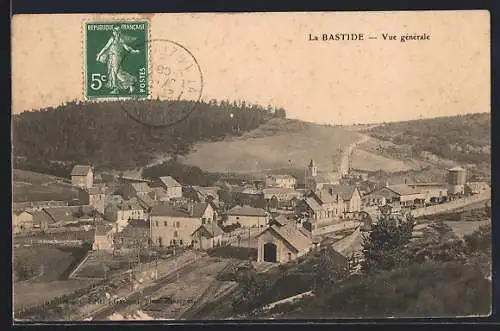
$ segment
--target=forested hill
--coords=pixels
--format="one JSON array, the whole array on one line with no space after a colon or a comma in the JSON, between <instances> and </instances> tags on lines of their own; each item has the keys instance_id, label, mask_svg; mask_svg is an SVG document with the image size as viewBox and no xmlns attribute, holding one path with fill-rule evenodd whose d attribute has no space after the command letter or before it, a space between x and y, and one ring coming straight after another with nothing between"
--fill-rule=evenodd
<instances>
[{"instance_id":1,"label":"forested hill","mask_svg":"<svg viewBox=\"0 0 500 331\"><path fill-rule=\"evenodd\" d=\"M366 131L366 133L381 140L390 141L398 145L407 145L411 146L412 150L417 153L424 151L430 152L444 158L461 162L473 163L478 162L489 162L490 158L491 130L490 128L491 122L489 112L456 116L417 120L393 123L386 123L372 128Z\"/></svg>"},{"instance_id":2,"label":"forested hill","mask_svg":"<svg viewBox=\"0 0 500 331\"><path fill-rule=\"evenodd\" d=\"M62 175L75 163L91 164L98 168L123 170L145 165L160 154L181 155L187 153L193 144L200 141L220 140L229 135L240 135L246 131L253 130L273 116L286 117L284 109L275 109L241 103L218 102L212 101L208 103L183 101L176 102L155 100L149 101L121 101L93 103L70 103L57 107L28 112L13 116L13 139L14 167ZM148 114L157 118L162 118L168 123L182 118L189 112L191 113L186 119L173 126L162 128L153 128L142 125L132 119L124 110L129 113Z\"/></svg>"}]
</instances>

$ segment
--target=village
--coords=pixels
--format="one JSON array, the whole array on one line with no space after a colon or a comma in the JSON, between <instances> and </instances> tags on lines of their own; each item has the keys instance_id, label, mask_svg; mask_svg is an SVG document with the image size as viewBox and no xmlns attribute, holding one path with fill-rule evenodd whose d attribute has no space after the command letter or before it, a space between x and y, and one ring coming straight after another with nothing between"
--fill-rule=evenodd
<instances>
[{"instance_id":1,"label":"village","mask_svg":"<svg viewBox=\"0 0 500 331\"><path fill-rule=\"evenodd\" d=\"M331 245L343 256L361 256L361 232L366 230L378 219L382 206L391 206L391 213L416 217L438 213L477 202L484 203L490 198L490 186L485 182L467 181L466 169L458 167L451 168L441 183L411 183L399 184L381 183L371 180L367 174L352 169L350 163L352 148L345 154L337 173L320 172L320 166L313 159L305 165L303 184L289 174L266 175L264 180L243 181L238 185L223 182L216 186L206 187L184 185L171 176L160 177L153 180L116 176L105 173L96 174L91 165L75 165L71 174L71 185L79 189L79 199L70 202L52 201L36 201L13 204L13 219L14 248L64 245L75 246L88 245L89 249L70 270L68 279L90 282L91 286L81 290L87 295L97 284L123 281L112 296L111 290L99 292L90 308L79 309L75 318L108 319L116 312L144 308L138 295L150 305L177 280L194 279L195 284L204 276L195 274L202 270L213 278L228 268L246 268L248 263L262 272L281 264L293 261L322 245ZM180 318L209 296L218 297L232 285L225 284L211 289L210 281L196 291L192 280L186 292L192 292L188 299L176 288L177 301L170 298L169 307L181 300L180 308L170 313L165 313L168 309L160 309L162 318ZM249 260L243 266L238 260Z\"/></svg>"}]
</instances>

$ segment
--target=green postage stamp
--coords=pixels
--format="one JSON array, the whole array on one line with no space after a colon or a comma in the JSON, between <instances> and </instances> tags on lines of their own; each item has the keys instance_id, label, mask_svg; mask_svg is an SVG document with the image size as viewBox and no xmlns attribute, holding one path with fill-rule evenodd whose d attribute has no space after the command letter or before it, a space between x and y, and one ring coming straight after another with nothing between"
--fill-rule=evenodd
<instances>
[{"instance_id":1,"label":"green postage stamp","mask_svg":"<svg viewBox=\"0 0 500 331\"><path fill-rule=\"evenodd\" d=\"M94 22L84 22L84 91L86 99L111 98L147 98L149 94L148 66L149 52L149 22L137 20L138 21Z\"/></svg>"}]
</instances>

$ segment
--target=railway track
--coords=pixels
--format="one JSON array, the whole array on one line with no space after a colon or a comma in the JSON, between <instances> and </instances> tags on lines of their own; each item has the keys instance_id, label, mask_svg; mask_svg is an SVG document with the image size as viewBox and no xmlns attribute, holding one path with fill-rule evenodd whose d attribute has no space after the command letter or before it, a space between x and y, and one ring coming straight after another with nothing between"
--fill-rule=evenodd
<instances>
[{"instance_id":1,"label":"railway track","mask_svg":"<svg viewBox=\"0 0 500 331\"><path fill-rule=\"evenodd\" d=\"M89 317L93 320L104 320L115 312L126 309L129 306L137 303L140 298L151 295L167 284L177 280L177 275L181 276L192 271L197 267L194 260L181 267L175 272L170 273L158 279L152 284L143 288L142 290L133 292L119 302L109 305L99 310L92 313L82 317L82 320Z\"/></svg>"}]
</instances>

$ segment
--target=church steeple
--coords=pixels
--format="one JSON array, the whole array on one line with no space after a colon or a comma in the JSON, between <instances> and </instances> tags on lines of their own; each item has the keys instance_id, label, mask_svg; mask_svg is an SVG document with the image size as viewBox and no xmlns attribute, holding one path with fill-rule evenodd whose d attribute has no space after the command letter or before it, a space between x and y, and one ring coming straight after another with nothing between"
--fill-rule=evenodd
<instances>
[{"instance_id":1,"label":"church steeple","mask_svg":"<svg viewBox=\"0 0 500 331\"><path fill-rule=\"evenodd\" d=\"M311 160L308 167L308 175L311 177L316 177L317 175L317 166L314 160L312 158Z\"/></svg>"}]
</instances>

